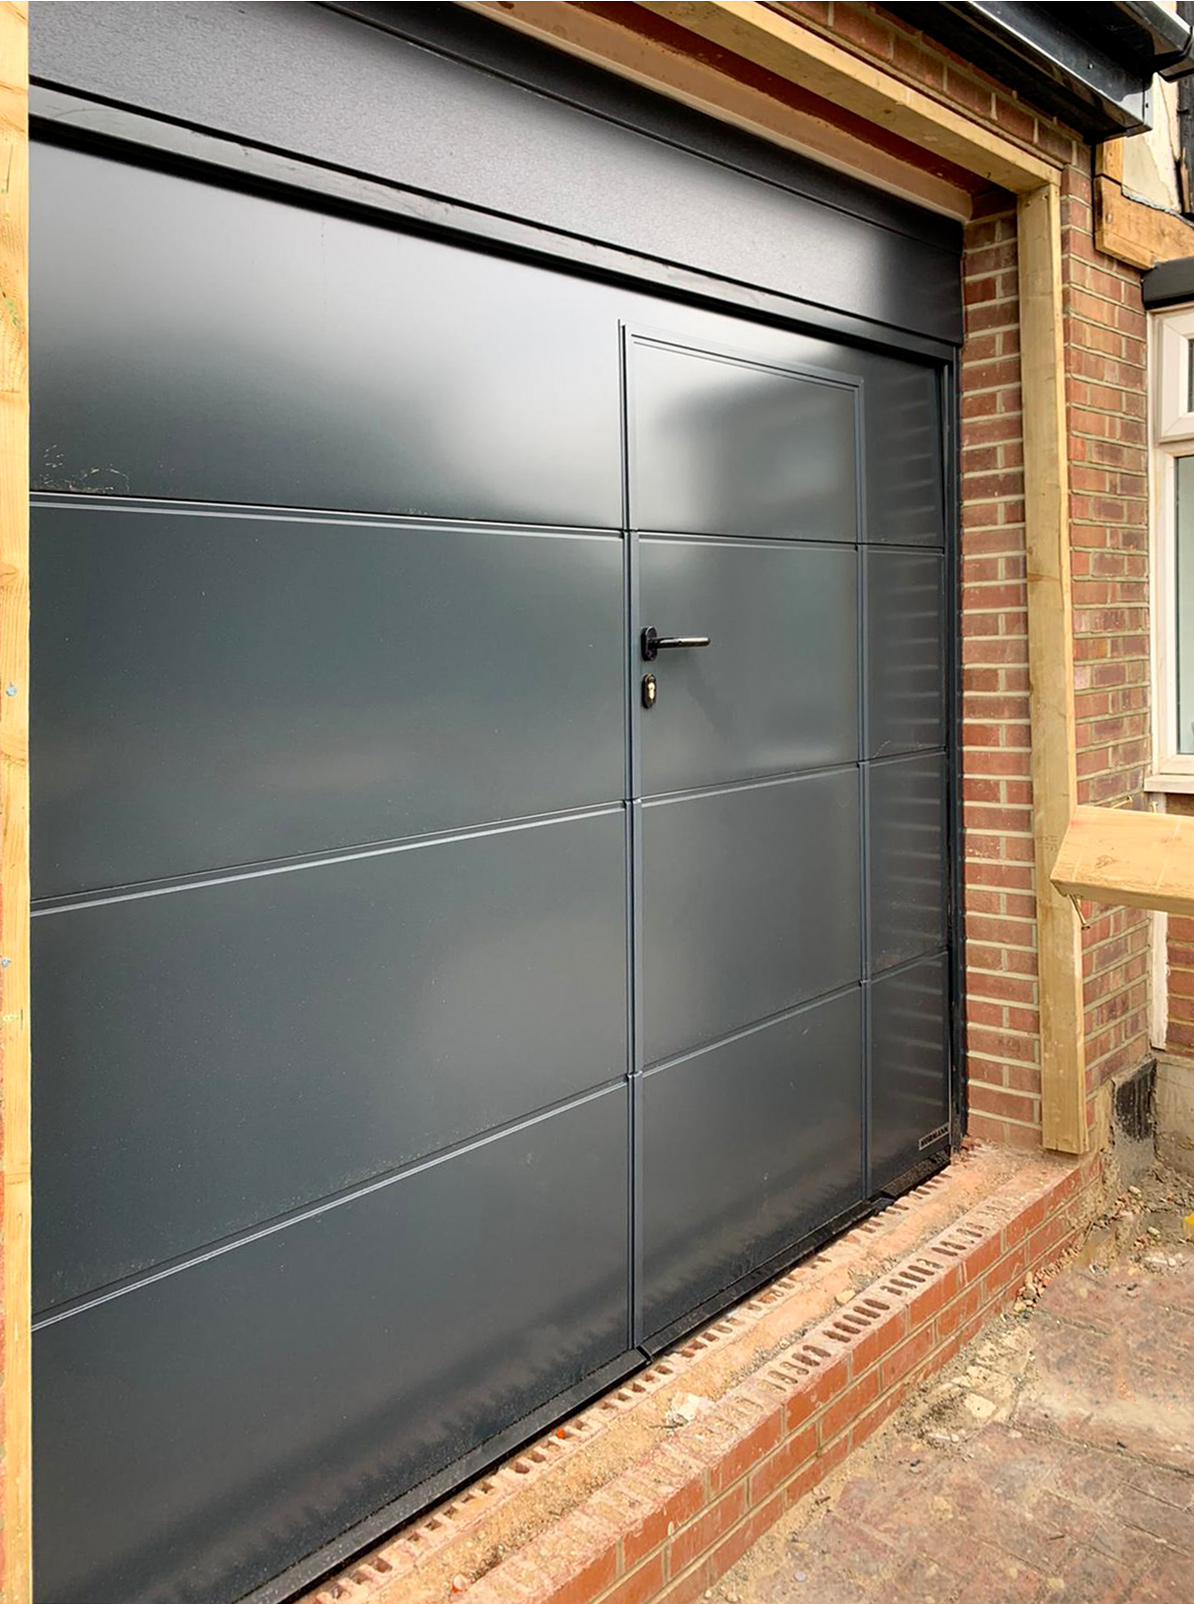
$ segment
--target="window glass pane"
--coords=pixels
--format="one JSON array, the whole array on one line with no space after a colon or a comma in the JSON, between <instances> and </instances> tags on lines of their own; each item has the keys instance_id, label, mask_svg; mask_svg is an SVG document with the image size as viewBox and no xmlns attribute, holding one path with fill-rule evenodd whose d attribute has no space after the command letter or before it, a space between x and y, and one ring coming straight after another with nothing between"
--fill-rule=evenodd
<instances>
[{"instance_id":1,"label":"window glass pane","mask_svg":"<svg viewBox=\"0 0 1194 1604\"><path fill-rule=\"evenodd\" d=\"M1186 408L1187 412L1194 412L1194 340L1186 340Z\"/></svg>"},{"instance_id":2,"label":"window glass pane","mask_svg":"<svg viewBox=\"0 0 1194 1604\"><path fill-rule=\"evenodd\" d=\"M1178 458L1175 464L1176 584L1177 628L1178 752L1194 754L1194 456Z\"/></svg>"}]
</instances>

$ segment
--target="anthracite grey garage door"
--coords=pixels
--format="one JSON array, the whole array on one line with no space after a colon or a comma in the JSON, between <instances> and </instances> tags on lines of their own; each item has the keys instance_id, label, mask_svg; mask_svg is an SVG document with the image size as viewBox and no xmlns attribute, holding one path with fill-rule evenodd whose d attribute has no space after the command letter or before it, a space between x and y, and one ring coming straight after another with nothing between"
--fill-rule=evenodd
<instances>
[{"instance_id":1,"label":"anthracite grey garage door","mask_svg":"<svg viewBox=\"0 0 1194 1604\"><path fill-rule=\"evenodd\" d=\"M219 1604L278 1595L612 1380L949 1151L951 1116L950 631L946 439L958 301L953 229L444 8L62 6L35 17L34 309L35 1589L41 1604Z\"/></svg>"}]
</instances>

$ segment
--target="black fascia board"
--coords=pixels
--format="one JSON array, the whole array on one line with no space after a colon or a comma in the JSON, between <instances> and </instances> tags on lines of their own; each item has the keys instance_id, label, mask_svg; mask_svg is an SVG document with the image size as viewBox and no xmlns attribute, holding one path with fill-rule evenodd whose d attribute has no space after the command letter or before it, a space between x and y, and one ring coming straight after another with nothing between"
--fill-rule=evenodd
<instances>
[{"instance_id":1,"label":"black fascia board","mask_svg":"<svg viewBox=\"0 0 1194 1604\"><path fill-rule=\"evenodd\" d=\"M1091 143L1145 129L1151 122L1151 87L1153 76L1178 77L1194 72L1190 26L1161 5L1104 0L1097 4L1009 2L1005 0L941 0L937 3L892 4L889 12L951 49L1013 91L1030 106L1055 116Z\"/></svg>"},{"instance_id":2,"label":"black fascia board","mask_svg":"<svg viewBox=\"0 0 1194 1604\"><path fill-rule=\"evenodd\" d=\"M1145 309L1154 310L1194 302L1194 255L1161 263L1144 274L1142 280L1142 291Z\"/></svg>"}]
</instances>

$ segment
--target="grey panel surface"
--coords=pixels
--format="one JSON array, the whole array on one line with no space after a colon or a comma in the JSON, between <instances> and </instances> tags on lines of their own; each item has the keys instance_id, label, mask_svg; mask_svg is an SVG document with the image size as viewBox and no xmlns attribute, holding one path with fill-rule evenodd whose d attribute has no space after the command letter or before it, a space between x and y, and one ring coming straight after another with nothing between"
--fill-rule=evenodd
<instances>
[{"instance_id":1,"label":"grey panel surface","mask_svg":"<svg viewBox=\"0 0 1194 1604\"><path fill-rule=\"evenodd\" d=\"M948 959L942 953L868 983L871 1041L871 1104L870 1127L871 1185L875 1190L887 1185L925 1156L919 1141L941 1128L949 1119L949 1036Z\"/></svg>"},{"instance_id":2,"label":"grey panel surface","mask_svg":"<svg viewBox=\"0 0 1194 1604\"><path fill-rule=\"evenodd\" d=\"M756 784L643 806L643 977L646 1063L655 1062L857 980L860 967L859 775L854 768L781 781Z\"/></svg>"},{"instance_id":3,"label":"grey panel surface","mask_svg":"<svg viewBox=\"0 0 1194 1604\"><path fill-rule=\"evenodd\" d=\"M869 548L863 555L867 642L867 709L868 755L874 757L944 745L948 674L946 650L944 559L937 554Z\"/></svg>"},{"instance_id":4,"label":"grey panel surface","mask_svg":"<svg viewBox=\"0 0 1194 1604\"><path fill-rule=\"evenodd\" d=\"M33 357L38 373L32 416L33 483L40 489L612 528L622 522L616 292L596 284L267 198L54 147L35 147L32 185ZM85 259L86 294L79 293L80 259Z\"/></svg>"},{"instance_id":5,"label":"grey panel surface","mask_svg":"<svg viewBox=\"0 0 1194 1604\"><path fill-rule=\"evenodd\" d=\"M630 517L637 529L827 541L857 541L857 390L702 351L682 350L635 339L630 374L631 399Z\"/></svg>"},{"instance_id":6,"label":"grey panel surface","mask_svg":"<svg viewBox=\"0 0 1194 1604\"><path fill-rule=\"evenodd\" d=\"M646 1075L643 1085L644 1332L659 1331L861 1197L861 993L856 987Z\"/></svg>"},{"instance_id":7,"label":"grey panel surface","mask_svg":"<svg viewBox=\"0 0 1194 1604\"><path fill-rule=\"evenodd\" d=\"M945 537L944 482L939 370L888 356L859 352L855 361L865 383L866 409L868 516L867 538L873 542L942 547Z\"/></svg>"},{"instance_id":8,"label":"grey panel surface","mask_svg":"<svg viewBox=\"0 0 1194 1604\"><path fill-rule=\"evenodd\" d=\"M870 972L880 971L943 945L946 939L946 801L945 760L941 753L867 764L864 782L868 789L870 840L868 858L870 918Z\"/></svg>"},{"instance_id":9,"label":"grey panel surface","mask_svg":"<svg viewBox=\"0 0 1194 1604\"><path fill-rule=\"evenodd\" d=\"M34 511L33 886L40 898L617 800L624 788L624 610L621 542L615 536L537 536L523 532L162 510L78 498Z\"/></svg>"},{"instance_id":10,"label":"grey panel surface","mask_svg":"<svg viewBox=\"0 0 1194 1604\"><path fill-rule=\"evenodd\" d=\"M665 635L708 634L709 648L663 652L652 666L659 684L657 705L642 717L643 789L647 794L720 783L732 779L851 762L858 758L857 552L852 548L644 538L640 543L641 617Z\"/></svg>"},{"instance_id":11,"label":"grey panel surface","mask_svg":"<svg viewBox=\"0 0 1194 1604\"><path fill-rule=\"evenodd\" d=\"M38 1604L227 1603L622 1352L627 1344L627 1098L624 1086L40 1329L34 1337L37 1457L35 1515Z\"/></svg>"},{"instance_id":12,"label":"grey panel surface","mask_svg":"<svg viewBox=\"0 0 1194 1604\"><path fill-rule=\"evenodd\" d=\"M43 915L34 920L35 1021L38 1067L33 1118L36 1150L35 1306L45 1308L626 1073L625 824L620 810Z\"/></svg>"},{"instance_id":13,"label":"grey panel surface","mask_svg":"<svg viewBox=\"0 0 1194 1604\"><path fill-rule=\"evenodd\" d=\"M38 150L34 186L35 482L46 492L92 497L92 510L58 511L33 598L58 596L34 645L38 894L111 883L600 801L621 792L624 702L619 542L576 535L622 524L620 329L655 330L661 344L638 350L636 523L768 540L667 576L671 596L720 608L714 641L734 644L734 716L716 723L711 680L645 758L649 787L844 760L848 768L644 806L642 877L647 1062L679 1058L642 1080L648 1324L664 1324L855 1201L861 1192L860 994L870 1000L878 1170L898 1174L946 1083L944 962L900 969L861 991L860 832L855 687L855 541L942 546L940 426L934 371L892 357L351 218L62 149ZM612 811L44 914L35 921L36 1298L43 1310L140 1273L146 1282L42 1325L35 1342L40 1604L225 1604L625 1351L629 1339L627 1090L627 1029L625 817ZM596 71L453 8L394 7L381 20L444 36L428 50L317 6L35 7L33 70L45 79L419 190L593 239L781 295L813 325L820 305L952 339L960 332L957 253L935 224L807 165L766 147L765 173L714 144L741 137ZM873 782L872 903L883 951L920 950L930 913L922 845L929 792L911 768ZM870 618L872 730L923 745L922 655L904 603ZM863 509L856 506L852 391L776 373L804 366L864 382ZM95 496L225 503L164 514L94 506ZM710 669L711 655L660 659L661 718L682 674ZM585 84L527 88L521 51ZM268 517L261 505L375 513L375 518ZM489 29L484 71L443 53ZM784 606L788 553L820 570ZM816 702L777 704L811 658ZM738 363L661 349L667 343L743 354ZM745 616L769 619L769 640L743 638ZM911 582L896 552L879 584Z\"/></svg>"},{"instance_id":14,"label":"grey panel surface","mask_svg":"<svg viewBox=\"0 0 1194 1604\"><path fill-rule=\"evenodd\" d=\"M843 181L829 206L798 193L802 186L826 193L812 163L792 159L786 184L770 151L764 179L751 175L739 150L715 161L678 147L686 136L640 92L630 112L623 107L628 87L588 74L593 112L512 81L510 64L488 73L314 6L65 4L39 8L32 21L32 72L39 78L433 194L443 196L866 317L951 340L961 340L958 249L941 245L941 221L867 199L864 187ZM400 30L420 26L406 14L424 7L390 8ZM524 44L532 79L545 51ZM660 137L644 136L628 119L659 124ZM875 222L849 213L854 195ZM477 31L477 23L461 17L454 29Z\"/></svg>"}]
</instances>

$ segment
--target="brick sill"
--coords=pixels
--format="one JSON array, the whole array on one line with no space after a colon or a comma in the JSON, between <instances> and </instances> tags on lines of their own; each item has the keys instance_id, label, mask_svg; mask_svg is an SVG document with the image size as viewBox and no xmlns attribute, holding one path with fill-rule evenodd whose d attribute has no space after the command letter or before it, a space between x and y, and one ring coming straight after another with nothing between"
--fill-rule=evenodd
<instances>
[{"instance_id":1,"label":"brick sill","mask_svg":"<svg viewBox=\"0 0 1194 1604\"><path fill-rule=\"evenodd\" d=\"M1145 792L1160 794L1194 794L1194 774L1172 773L1168 774L1150 774L1144 778L1142 787Z\"/></svg>"}]
</instances>

